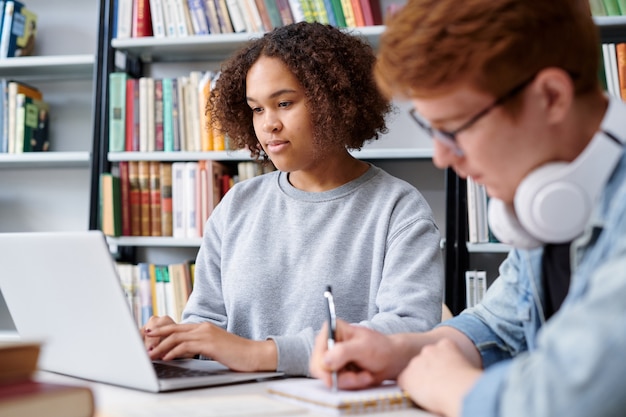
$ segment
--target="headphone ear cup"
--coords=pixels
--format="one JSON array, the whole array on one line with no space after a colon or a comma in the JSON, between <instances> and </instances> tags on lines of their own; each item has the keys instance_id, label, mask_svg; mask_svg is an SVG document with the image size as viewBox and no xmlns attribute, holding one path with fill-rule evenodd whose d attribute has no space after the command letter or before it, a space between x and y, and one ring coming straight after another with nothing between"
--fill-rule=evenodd
<instances>
[{"instance_id":1,"label":"headphone ear cup","mask_svg":"<svg viewBox=\"0 0 626 417\"><path fill-rule=\"evenodd\" d=\"M562 243L571 241L581 233L590 215L591 207L591 195L583 189L572 174L572 165L566 163L558 162L544 165L530 173L522 182L517 189L514 201L515 211L521 224L527 232L543 242Z\"/></svg>"},{"instance_id":2,"label":"headphone ear cup","mask_svg":"<svg viewBox=\"0 0 626 417\"><path fill-rule=\"evenodd\" d=\"M507 205L500 199L490 198L488 208L488 222L492 232L499 241L517 248L524 249L532 249L540 246L544 243L526 231L518 219L512 207Z\"/></svg>"}]
</instances>

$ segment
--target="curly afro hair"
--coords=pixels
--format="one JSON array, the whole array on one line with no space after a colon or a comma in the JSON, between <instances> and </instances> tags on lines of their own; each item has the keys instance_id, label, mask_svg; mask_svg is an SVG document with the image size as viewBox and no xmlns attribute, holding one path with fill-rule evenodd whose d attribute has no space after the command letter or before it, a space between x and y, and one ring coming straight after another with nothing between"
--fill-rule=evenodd
<instances>
[{"instance_id":1,"label":"curly afro hair","mask_svg":"<svg viewBox=\"0 0 626 417\"><path fill-rule=\"evenodd\" d=\"M391 109L391 103L378 89L372 72L376 58L369 44L332 26L318 23L300 22L277 28L261 37L252 41L223 64L219 77L206 105L206 111L212 123L211 127L222 131L231 140L231 146L238 149L249 148L252 158L267 160L254 132L251 110L246 101L246 76L252 65L262 56L277 58L284 62L301 84L307 97L307 103L315 130L313 134L315 142L324 146L360 150L366 141L378 139L380 134L387 132L385 116Z\"/></svg>"}]
</instances>

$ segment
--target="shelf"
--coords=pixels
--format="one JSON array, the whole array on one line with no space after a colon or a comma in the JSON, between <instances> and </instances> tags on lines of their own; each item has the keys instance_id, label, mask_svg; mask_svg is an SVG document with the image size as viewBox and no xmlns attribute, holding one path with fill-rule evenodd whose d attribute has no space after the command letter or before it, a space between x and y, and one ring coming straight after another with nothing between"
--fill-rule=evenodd
<instances>
[{"instance_id":1,"label":"shelf","mask_svg":"<svg viewBox=\"0 0 626 417\"><path fill-rule=\"evenodd\" d=\"M600 27L613 26L626 26L626 16L597 16L593 18L596 25Z\"/></svg>"},{"instance_id":2,"label":"shelf","mask_svg":"<svg viewBox=\"0 0 626 417\"><path fill-rule=\"evenodd\" d=\"M34 80L52 80L56 79L73 80L78 78L83 79L92 79L93 73L96 58L92 55L58 55L56 56L32 56L0 59L0 77L25 79Z\"/></svg>"},{"instance_id":3,"label":"shelf","mask_svg":"<svg viewBox=\"0 0 626 417\"><path fill-rule=\"evenodd\" d=\"M508 245L500 243L467 243L467 248L468 252L473 253L508 253L512 248Z\"/></svg>"},{"instance_id":4,"label":"shelf","mask_svg":"<svg viewBox=\"0 0 626 417\"><path fill-rule=\"evenodd\" d=\"M229 34L196 35L178 38L164 38L146 37L123 39L112 39L111 44L113 48L126 53L145 62L205 61L216 60L223 60L252 39L260 37L265 33L227 33ZM384 30L384 25L345 29L349 33L362 36L376 49L378 45L378 38Z\"/></svg>"},{"instance_id":5,"label":"shelf","mask_svg":"<svg viewBox=\"0 0 626 417\"><path fill-rule=\"evenodd\" d=\"M618 43L623 42L626 35L626 16L602 16L598 17L594 17L594 21L599 30L601 39L603 43Z\"/></svg>"},{"instance_id":6,"label":"shelf","mask_svg":"<svg viewBox=\"0 0 626 417\"><path fill-rule=\"evenodd\" d=\"M233 150L231 151L184 152L108 152L108 159L110 162L129 161L182 161L205 160L232 161L244 161L251 160L249 152L241 150ZM360 159L431 159L434 151L430 148L390 148L388 149L364 149L360 151L354 151L350 153Z\"/></svg>"},{"instance_id":7,"label":"shelf","mask_svg":"<svg viewBox=\"0 0 626 417\"><path fill-rule=\"evenodd\" d=\"M28 152L20 154L8 154L4 153L0 154L0 169L15 168L26 168L30 169L41 168L59 168L82 167L89 167L91 159L90 152Z\"/></svg>"},{"instance_id":8,"label":"shelf","mask_svg":"<svg viewBox=\"0 0 626 417\"><path fill-rule=\"evenodd\" d=\"M200 247L203 238L184 238L162 237L134 237L124 236L122 237L107 237L107 241L110 247L119 246L132 246L155 247Z\"/></svg>"}]
</instances>

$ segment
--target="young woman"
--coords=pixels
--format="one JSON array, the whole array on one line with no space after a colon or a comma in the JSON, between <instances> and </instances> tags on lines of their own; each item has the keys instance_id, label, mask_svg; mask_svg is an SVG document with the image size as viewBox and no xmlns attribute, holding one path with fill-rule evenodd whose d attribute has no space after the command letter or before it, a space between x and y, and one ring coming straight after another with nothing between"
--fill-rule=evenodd
<instances>
[{"instance_id":1,"label":"young woman","mask_svg":"<svg viewBox=\"0 0 626 417\"><path fill-rule=\"evenodd\" d=\"M237 147L247 147L255 158L272 161L277 171L238 183L228 192L210 217L196 263L195 285L180 324L174 324L168 317L153 318L145 328L147 346L152 358L170 359L201 354L219 361L233 369L244 371L276 370L295 375L306 375L315 335L327 317L323 294L327 285L332 285L338 317L387 333L428 330L441 320L443 269L439 246L440 235L427 202L413 186L348 153L386 130L385 117L391 106L377 89L372 73L375 58L369 44L330 26L314 23L299 23L279 28L246 45L224 65L206 110Z\"/></svg>"}]
</instances>

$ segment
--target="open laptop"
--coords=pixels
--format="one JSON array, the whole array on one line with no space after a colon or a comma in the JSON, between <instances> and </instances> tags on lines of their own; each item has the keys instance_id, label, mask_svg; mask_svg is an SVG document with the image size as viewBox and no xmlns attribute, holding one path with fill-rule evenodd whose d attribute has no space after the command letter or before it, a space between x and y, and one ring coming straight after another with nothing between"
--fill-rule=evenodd
<instances>
[{"instance_id":1,"label":"open laptop","mask_svg":"<svg viewBox=\"0 0 626 417\"><path fill-rule=\"evenodd\" d=\"M257 380L280 376L278 372L246 373L232 371L214 361L189 359L165 362L165 364L201 371L202 375L159 378L144 346L139 330L127 304L114 262L103 234L99 231L55 232L0 233L0 287L20 337L28 339L40 339L43 343L39 363L39 369L91 380L154 392L218 385Z\"/></svg>"}]
</instances>

